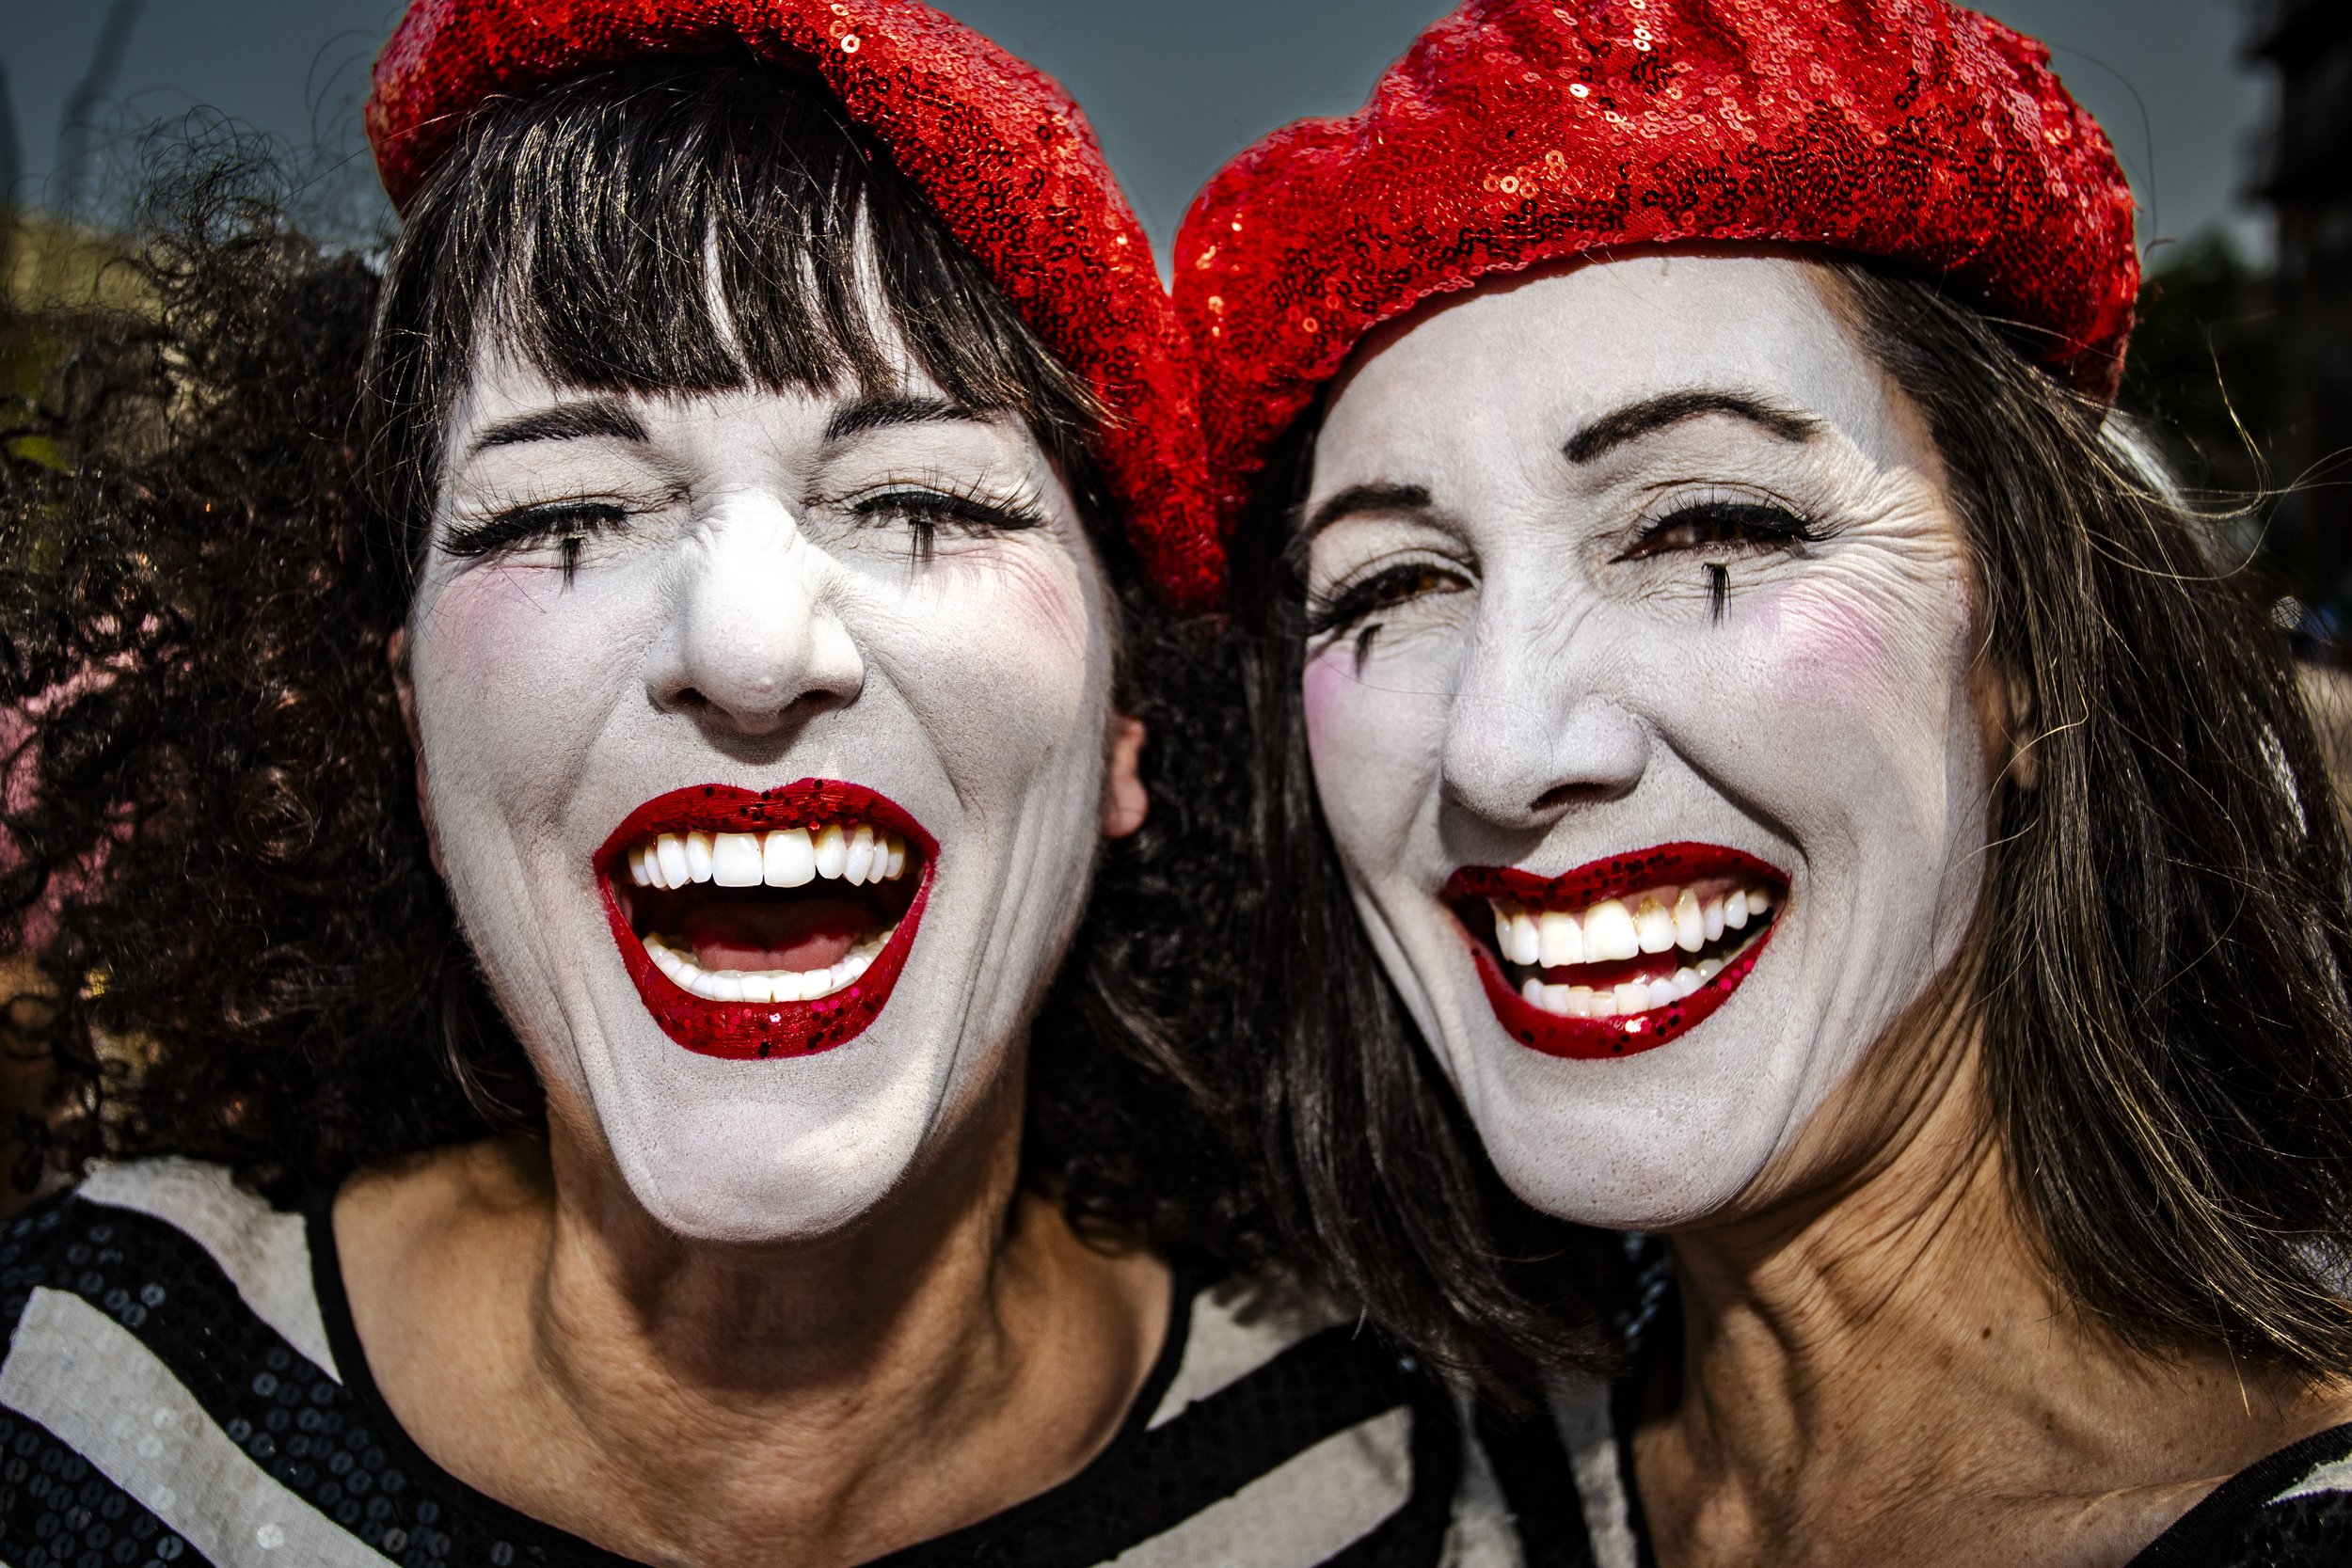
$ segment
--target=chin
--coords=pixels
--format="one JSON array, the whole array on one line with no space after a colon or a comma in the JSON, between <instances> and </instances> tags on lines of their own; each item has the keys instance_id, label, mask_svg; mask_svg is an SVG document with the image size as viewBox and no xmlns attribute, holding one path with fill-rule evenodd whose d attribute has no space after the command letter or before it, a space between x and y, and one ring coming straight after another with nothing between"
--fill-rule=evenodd
<instances>
[{"instance_id":1,"label":"chin","mask_svg":"<svg viewBox=\"0 0 2352 1568\"><path fill-rule=\"evenodd\" d=\"M877 1106L818 1119L770 1102L705 1103L655 1121L630 1115L608 1121L617 1164L635 1199L661 1227L686 1240L721 1243L755 1244L814 1241L840 1232L871 1212L900 1184L922 1145L921 1127L898 1106Z\"/></svg>"},{"instance_id":2,"label":"chin","mask_svg":"<svg viewBox=\"0 0 2352 1568\"><path fill-rule=\"evenodd\" d=\"M1618 1231L1665 1231L1694 1227L1726 1212L1762 1171L1766 1159L1745 1153L1727 1157L1719 1145L1690 1137L1648 1142L1638 1147L1622 1135L1583 1141L1581 1158L1563 1160L1562 1151L1579 1143L1577 1132L1547 1117L1553 1140L1549 1145L1522 1136L1486 1138L1486 1147L1502 1180L1519 1199L1539 1212L1579 1225Z\"/></svg>"}]
</instances>

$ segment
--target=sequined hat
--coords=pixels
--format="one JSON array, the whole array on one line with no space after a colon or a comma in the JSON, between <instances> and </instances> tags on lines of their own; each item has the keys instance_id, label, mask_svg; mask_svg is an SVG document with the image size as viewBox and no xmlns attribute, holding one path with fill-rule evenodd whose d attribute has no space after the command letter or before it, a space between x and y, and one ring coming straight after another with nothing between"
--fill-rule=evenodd
<instances>
[{"instance_id":1,"label":"sequined hat","mask_svg":"<svg viewBox=\"0 0 2352 1568\"><path fill-rule=\"evenodd\" d=\"M2042 45L1945 0L1469 0L1421 36L1353 117L1292 123L1238 155L1197 198L1176 243L1176 304L1200 358L1202 402L1220 510L1236 515L1271 447L1371 329L1433 296L1499 275L1618 247L1701 241L1790 243L1886 260L1940 284L2010 327L2023 349L2075 388L2105 401L2116 390L2138 279L2131 195L2105 135L2057 82Z\"/></svg>"},{"instance_id":2,"label":"sequined hat","mask_svg":"<svg viewBox=\"0 0 2352 1568\"><path fill-rule=\"evenodd\" d=\"M405 206L461 137L477 107L582 71L647 56L710 55L742 47L762 60L811 68L838 98L847 116L877 137L1045 345L1089 384L1110 414L1093 449L1149 578L1180 608L1205 608L1219 594L1224 562L1202 483L1200 427L1189 366L1146 239L1078 106L1054 80L950 17L914 0L414 0L376 62L365 122L383 182L396 206Z\"/></svg>"}]
</instances>

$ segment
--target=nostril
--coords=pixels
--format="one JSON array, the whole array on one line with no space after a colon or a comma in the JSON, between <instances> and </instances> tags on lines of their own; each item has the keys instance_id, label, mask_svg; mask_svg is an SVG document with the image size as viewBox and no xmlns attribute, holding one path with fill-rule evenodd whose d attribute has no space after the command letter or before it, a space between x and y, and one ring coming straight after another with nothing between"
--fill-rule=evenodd
<instances>
[{"instance_id":1,"label":"nostril","mask_svg":"<svg viewBox=\"0 0 2352 1568\"><path fill-rule=\"evenodd\" d=\"M1621 783L1613 781L1562 784L1548 789L1531 803L1530 815L1549 815L1575 807L1600 803L1626 796L1632 786L1631 781Z\"/></svg>"}]
</instances>

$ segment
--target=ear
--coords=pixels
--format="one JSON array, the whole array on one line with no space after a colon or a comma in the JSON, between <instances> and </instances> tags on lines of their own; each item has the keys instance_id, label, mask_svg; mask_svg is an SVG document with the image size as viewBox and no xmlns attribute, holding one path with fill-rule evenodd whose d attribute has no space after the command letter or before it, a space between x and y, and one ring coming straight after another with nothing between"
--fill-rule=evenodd
<instances>
[{"instance_id":1,"label":"ear","mask_svg":"<svg viewBox=\"0 0 2352 1568\"><path fill-rule=\"evenodd\" d=\"M1143 825L1149 814L1149 796L1140 777L1140 755L1147 739L1147 728L1141 721L1125 715L1114 716L1105 771L1101 829L1105 838L1118 839L1132 835Z\"/></svg>"},{"instance_id":2,"label":"ear","mask_svg":"<svg viewBox=\"0 0 2352 1568\"><path fill-rule=\"evenodd\" d=\"M428 808L427 774L416 715L415 696L406 646L406 627L396 629L387 642L387 657L392 674L401 716L414 759L414 782L420 812L426 831L429 859L436 873L445 877L440 847L432 816Z\"/></svg>"},{"instance_id":3,"label":"ear","mask_svg":"<svg viewBox=\"0 0 2352 1568\"><path fill-rule=\"evenodd\" d=\"M1985 752L1994 776L2029 794L2038 787L2039 772L2034 699L2027 682L1987 660L1979 666L1975 679L1977 706L1984 734Z\"/></svg>"}]
</instances>

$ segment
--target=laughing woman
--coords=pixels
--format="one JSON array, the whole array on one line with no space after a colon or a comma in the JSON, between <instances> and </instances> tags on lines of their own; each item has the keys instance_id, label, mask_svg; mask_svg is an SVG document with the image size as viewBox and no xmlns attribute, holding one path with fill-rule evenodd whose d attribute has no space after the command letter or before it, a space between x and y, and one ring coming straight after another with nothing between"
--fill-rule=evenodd
<instances>
[{"instance_id":1,"label":"laughing woman","mask_svg":"<svg viewBox=\"0 0 2352 1568\"><path fill-rule=\"evenodd\" d=\"M1260 634L1274 923L1254 989L1288 1015L1268 1090L1296 1229L1402 1338L1522 1396L1547 1366L1578 1506L1549 1523L1564 1551L1606 1564L2305 1564L2352 1560L2352 863L2320 758L2279 648L2110 408L2137 277L2130 198L2106 143L2026 40L1939 0L1472 0L1422 37L1357 117L1279 131L1213 182L1178 241L1179 306L1202 350L1213 456L1235 517L1240 623Z\"/></svg>"},{"instance_id":2,"label":"laughing woman","mask_svg":"<svg viewBox=\"0 0 2352 1568\"><path fill-rule=\"evenodd\" d=\"M1443 1395L1343 1326L1216 1284L1251 1247L1249 1190L1174 1040L1203 1040L1222 992L1184 984L1174 943L1215 940L1190 911L1232 822L1231 747L1155 719L1183 660L1161 626L1217 572L1196 502L1200 448L1152 258L1074 108L1052 83L940 14L902 0L645 6L419 0L379 62L369 126L404 225L382 275L307 250L235 173L196 166L151 256L150 309L82 341L7 464L8 702L33 716L7 800L8 903L49 981L9 1024L53 1054L52 1148L88 1177L0 1238L8 1352L0 1369L0 1554L10 1562L1014 1563L1517 1560Z\"/></svg>"}]
</instances>

